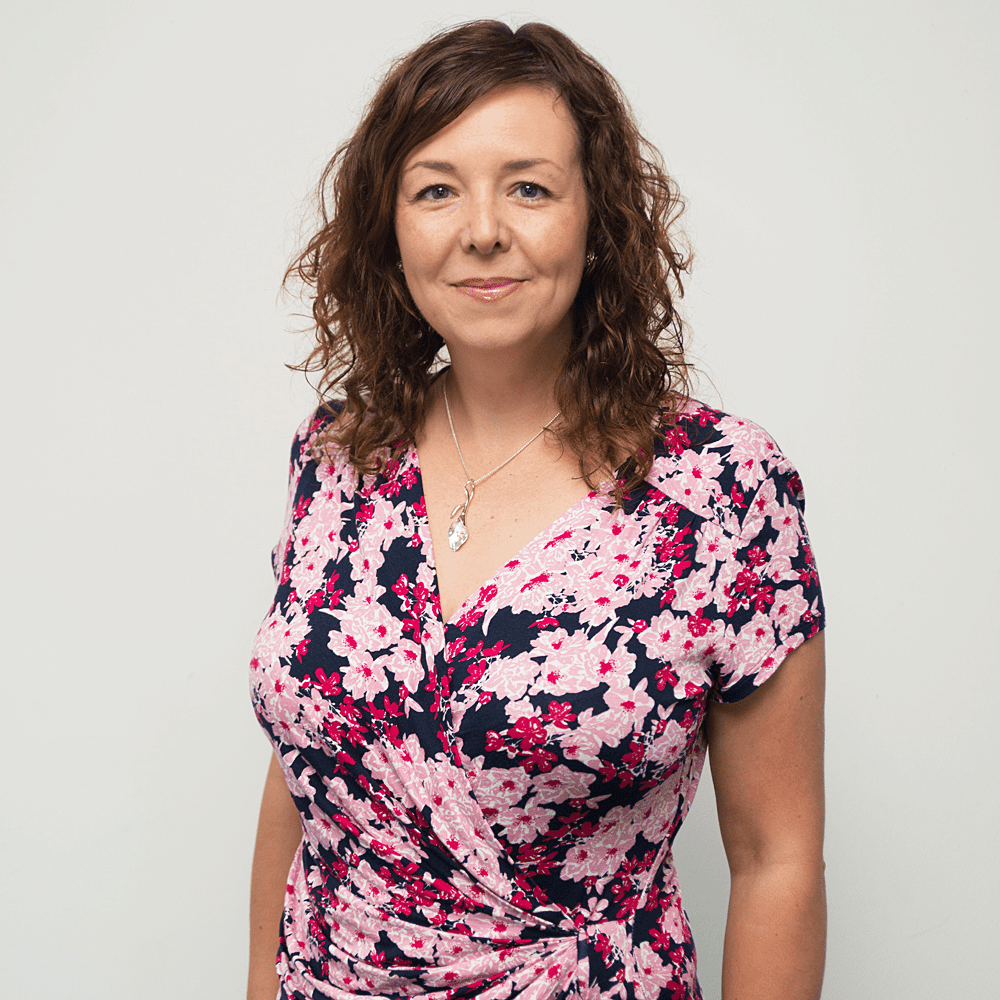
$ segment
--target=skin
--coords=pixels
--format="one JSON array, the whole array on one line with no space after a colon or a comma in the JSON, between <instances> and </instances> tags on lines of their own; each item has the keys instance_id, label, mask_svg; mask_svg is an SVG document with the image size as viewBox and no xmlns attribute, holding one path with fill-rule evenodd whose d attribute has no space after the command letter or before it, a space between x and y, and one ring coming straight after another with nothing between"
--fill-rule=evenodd
<instances>
[{"instance_id":1,"label":"skin","mask_svg":"<svg viewBox=\"0 0 1000 1000\"><path fill-rule=\"evenodd\" d=\"M732 878L723 961L723 1000L815 1000L820 996L825 956L826 920L823 849L824 804L823 783L823 709L825 670L824 636L821 632L788 655L774 675L752 695L733 705L711 704L707 721L710 761L721 831Z\"/></svg>"},{"instance_id":2,"label":"skin","mask_svg":"<svg viewBox=\"0 0 1000 1000\"><path fill-rule=\"evenodd\" d=\"M250 904L250 938L247 1000L274 1000L280 987L275 969L275 956L278 945L278 930L284 903L285 888L290 867L301 840L302 830L300 818L276 757L272 756L265 781L261 804L252 866Z\"/></svg>"},{"instance_id":3,"label":"skin","mask_svg":"<svg viewBox=\"0 0 1000 1000\"><path fill-rule=\"evenodd\" d=\"M470 473L476 479L511 456L558 411L552 386L573 335L573 305L585 261L588 208L575 126L563 102L547 88L527 85L497 88L412 152L403 165L396 205L396 232L407 285L419 310L446 342L452 363L450 372L434 384L417 444L443 617L446 621L508 560L590 490L580 477L578 458L544 435L478 487L468 514L469 540L456 554L447 546L447 528L466 479L445 413L442 390L446 383L456 435ZM826 913L822 887L822 637L817 637L789 655L773 679L736 706L712 705L707 724L721 828L733 876L724 965L723 1000L811 1000L820 994ZM278 987L272 964L287 874L302 833L298 816L275 760L265 782L251 888L251 969L247 1000L273 1000Z\"/></svg>"}]
</instances>

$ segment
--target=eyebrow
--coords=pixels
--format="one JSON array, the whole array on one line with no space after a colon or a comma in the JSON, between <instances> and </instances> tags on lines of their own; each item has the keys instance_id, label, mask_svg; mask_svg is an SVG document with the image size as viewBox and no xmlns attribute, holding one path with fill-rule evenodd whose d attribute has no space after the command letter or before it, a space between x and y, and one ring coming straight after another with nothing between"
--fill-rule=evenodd
<instances>
[{"instance_id":1,"label":"eyebrow","mask_svg":"<svg viewBox=\"0 0 1000 1000\"><path fill-rule=\"evenodd\" d=\"M503 171L508 172L516 172L533 168L533 167L545 164L558 168L552 161L543 158L509 161L503 165ZM406 173L421 167L437 172L454 174L456 170L453 164L445 161L419 161L406 168Z\"/></svg>"}]
</instances>

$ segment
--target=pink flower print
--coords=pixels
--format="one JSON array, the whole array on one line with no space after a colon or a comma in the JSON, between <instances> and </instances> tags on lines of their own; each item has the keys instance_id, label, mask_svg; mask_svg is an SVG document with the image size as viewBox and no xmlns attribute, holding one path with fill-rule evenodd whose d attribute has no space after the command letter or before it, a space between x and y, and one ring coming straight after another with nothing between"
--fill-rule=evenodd
<instances>
[{"instance_id":1,"label":"pink flower print","mask_svg":"<svg viewBox=\"0 0 1000 1000\"><path fill-rule=\"evenodd\" d=\"M647 678L643 678L635 688L611 687L603 696L605 703L617 722L616 729L622 736L639 731L645 718L654 707L654 702L646 692Z\"/></svg>"},{"instance_id":2,"label":"pink flower print","mask_svg":"<svg viewBox=\"0 0 1000 1000\"><path fill-rule=\"evenodd\" d=\"M372 534L377 534L383 552L387 550L396 539L406 534L402 518L406 508L406 503L393 504L390 499L381 497L372 505L370 518Z\"/></svg>"},{"instance_id":3,"label":"pink flower print","mask_svg":"<svg viewBox=\"0 0 1000 1000\"><path fill-rule=\"evenodd\" d=\"M669 660L684 653L685 644L691 639L684 624L684 616L677 618L668 610L650 620L647 627L638 637L640 642L645 648L647 656L654 660Z\"/></svg>"},{"instance_id":4,"label":"pink flower print","mask_svg":"<svg viewBox=\"0 0 1000 1000\"><path fill-rule=\"evenodd\" d=\"M713 644L705 642L704 646L697 644L691 636L687 636L686 649L677 653L656 676L657 689L661 683L665 686L672 686L675 699L680 700L699 697L708 682L708 667L714 657L707 651ZM719 630L713 627L713 633L718 634Z\"/></svg>"},{"instance_id":5,"label":"pink flower print","mask_svg":"<svg viewBox=\"0 0 1000 1000\"><path fill-rule=\"evenodd\" d=\"M304 495L299 497L295 504L292 516L294 521L301 521L306 515L310 506L312 498Z\"/></svg>"},{"instance_id":6,"label":"pink flower print","mask_svg":"<svg viewBox=\"0 0 1000 1000\"><path fill-rule=\"evenodd\" d=\"M430 964L434 961L436 935L432 930L425 932L405 932L397 936L393 935L395 942L403 952L413 958L418 958Z\"/></svg>"},{"instance_id":7,"label":"pink flower print","mask_svg":"<svg viewBox=\"0 0 1000 1000\"><path fill-rule=\"evenodd\" d=\"M712 522L707 522L699 535L696 550L696 563L705 566L711 575L714 571L716 563L725 560L731 556L732 550L732 544L727 535L716 525Z\"/></svg>"},{"instance_id":8,"label":"pink flower print","mask_svg":"<svg viewBox=\"0 0 1000 1000\"><path fill-rule=\"evenodd\" d=\"M776 487L773 479L765 479L750 502L743 520L741 537L748 542L760 534L765 524L765 520L778 505L776 498Z\"/></svg>"},{"instance_id":9,"label":"pink flower print","mask_svg":"<svg viewBox=\"0 0 1000 1000\"><path fill-rule=\"evenodd\" d=\"M495 752L504 749L506 744L503 737L495 731L491 730L486 732L485 748L487 752Z\"/></svg>"},{"instance_id":10,"label":"pink flower print","mask_svg":"<svg viewBox=\"0 0 1000 1000\"><path fill-rule=\"evenodd\" d=\"M676 968L665 964L647 941L641 941L635 959L636 970L641 984L646 987L653 986L659 990L666 989L674 979Z\"/></svg>"},{"instance_id":11,"label":"pink flower print","mask_svg":"<svg viewBox=\"0 0 1000 1000\"><path fill-rule=\"evenodd\" d=\"M534 843L541 833L548 829L549 823L555 815L554 811L538 805L537 800L533 800L524 807L513 807L500 811L496 822L503 828L503 836L509 843Z\"/></svg>"},{"instance_id":12,"label":"pink flower print","mask_svg":"<svg viewBox=\"0 0 1000 1000\"><path fill-rule=\"evenodd\" d=\"M610 811L605 821L594 835L569 849L562 871L563 875L577 882L588 876L606 876L615 874L635 842L637 832L619 806Z\"/></svg>"},{"instance_id":13,"label":"pink flower print","mask_svg":"<svg viewBox=\"0 0 1000 1000\"><path fill-rule=\"evenodd\" d=\"M587 798L590 787L596 778L595 773L572 770L563 764L559 764L550 771L531 778L533 789L537 792L539 800L552 804L559 804L568 800Z\"/></svg>"},{"instance_id":14,"label":"pink flower print","mask_svg":"<svg viewBox=\"0 0 1000 1000\"><path fill-rule=\"evenodd\" d=\"M290 581L294 589L301 595L305 597L323 589L326 581L324 572L328 559L326 555L317 551L314 551L308 555L298 558L292 565L290 571Z\"/></svg>"},{"instance_id":15,"label":"pink flower print","mask_svg":"<svg viewBox=\"0 0 1000 1000\"><path fill-rule=\"evenodd\" d=\"M778 627L780 633L784 635L795 626L810 609L808 603L804 598L801 585L797 585L790 588L781 590L776 594L770 613L770 618Z\"/></svg>"},{"instance_id":16,"label":"pink flower print","mask_svg":"<svg viewBox=\"0 0 1000 1000\"><path fill-rule=\"evenodd\" d=\"M273 662L280 657L288 658L292 656L294 649L311 630L308 618L300 612L299 607L293 607L287 619L277 608L266 618L259 629L255 647L257 655L266 654L267 662Z\"/></svg>"},{"instance_id":17,"label":"pink flower print","mask_svg":"<svg viewBox=\"0 0 1000 1000\"><path fill-rule=\"evenodd\" d=\"M402 635L402 624L378 599L381 595L377 593L368 593L360 598L354 597L345 599L343 610L335 610L332 614L341 621L342 628L349 629L362 647L371 652L394 646Z\"/></svg>"},{"instance_id":18,"label":"pink flower print","mask_svg":"<svg viewBox=\"0 0 1000 1000\"><path fill-rule=\"evenodd\" d=\"M360 488L343 455L317 468L305 452L292 471L304 473L288 512L301 515L280 542L289 586L279 590L281 621L255 652L254 700L263 723L300 775L307 759L319 772L299 797L306 842L330 857L302 856L287 913L286 993L307 996L316 990L312 977L347 995L461 991L500 1000L519 990L535 1000L574 989L582 1000L610 1000L629 991L677 1000L696 991L679 898L672 878L642 899L650 920L663 911L654 938L630 940L614 918L630 916L660 850L684 818L706 755L701 725L715 670L730 685L742 669L767 672L823 618L811 568L804 568L801 512L763 477L789 472L760 430L692 403L689 418L666 430L670 444L658 443L649 489L634 513L612 512L607 496L587 501L497 573L446 628L440 616L414 449L390 466L386 480L366 477ZM592 913L566 906L564 940L519 942L550 891L553 901L592 896ZM585 930L603 987L579 984L573 916L606 925ZM488 733L483 760L462 755L469 728ZM729 438L761 453L737 470ZM636 804L623 808L605 793L629 782ZM306 614L324 629L280 635ZM379 608L391 609L399 627L380 618ZM318 785L337 776L326 795Z\"/></svg>"},{"instance_id":19,"label":"pink flower print","mask_svg":"<svg viewBox=\"0 0 1000 1000\"><path fill-rule=\"evenodd\" d=\"M730 603L726 611L727 616L732 617L740 607L747 606L756 595L760 581L759 574L749 568L744 568L738 572L730 592Z\"/></svg>"},{"instance_id":20,"label":"pink flower print","mask_svg":"<svg viewBox=\"0 0 1000 1000\"><path fill-rule=\"evenodd\" d=\"M541 572L527 578L519 566L514 572L507 586L516 585L509 601L510 611L516 615L525 611L538 616L548 608L558 590L558 583L553 587L554 574L549 571ZM554 575L557 582L561 579L558 575Z\"/></svg>"},{"instance_id":21,"label":"pink flower print","mask_svg":"<svg viewBox=\"0 0 1000 1000\"><path fill-rule=\"evenodd\" d=\"M792 471L787 480L789 490L796 499L802 502L804 494L802 482L798 472Z\"/></svg>"},{"instance_id":22,"label":"pink flower print","mask_svg":"<svg viewBox=\"0 0 1000 1000\"><path fill-rule=\"evenodd\" d=\"M785 505L776 505L768 512L772 528L778 532L778 537L769 547L769 553L773 556L795 557L798 553L802 537L802 532L799 513L792 502L788 501Z\"/></svg>"},{"instance_id":23,"label":"pink flower print","mask_svg":"<svg viewBox=\"0 0 1000 1000\"><path fill-rule=\"evenodd\" d=\"M614 618L616 609L622 601L623 592L615 586L610 592L602 586L595 596L588 599L585 593L577 595L581 625L593 628L598 628ZM612 583L610 575L606 583Z\"/></svg>"},{"instance_id":24,"label":"pink flower print","mask_svg":"<svg viewBox=\"0 0 1000 1000\"><path fill-rule=\"evenodd\" d=\"M523 653L509 659L500 658L490 665L482 681L482 689L493 692L499 697L511 700L515 700L523 698L528 688L536 678L541 668L529 653Z\"/></svg>"},{"instance_id":25,"label":"pink flower print","mask_svg":"<svg viewBox=\"0 0 1000 1000\"><path fill-rule=\"evenodd\" d=\"M589 661L607 650L602 643L593 641L581 630L570 637L564 628L539 633L531 645L531 656L541 659L546 666L536 665L537 682L528 690L531 695L541 692L557 696L589 690L593 685L593 670Z\"/></svg>"},{"instance_id":26,"label":"pink flower print","mask_svg":"<svg viewBox=\"0 0 1000 1000\"><path fill-rule=\"evenodd\" d=\"M699 611L713 602L714 598L712 583L712 578L714 571L714 566L708 566L694 573L688 574L676 583L675 596L671 606L675 611L679 610L691 612Z\"/></svg>"},{"instance_id":27,"label":"pink flower print","mask_svg":"<svg viewBox=\"0 0 1000 1000\"><path fill-rule=\"evenodd\" d=\"M699 608L686 619L685 623L687 630L692 637L699 639L716 630L716 625L712 619L703 617L703 609Z\"/></svg>"},{"instance_id":28,"label":"pink flower print","mask_svg":"<svg viewBox=\"0 0 1000 1000\"><path fill-rule=\"evenodd\" d=\"M595 659L586 664L589 670L590 680L588 688L592 689L602 684L612 687L627 687L631 675L635 667L636 659L635 654L630 651L622 644L612 653L602 644L599 649L594 649Z\"/></svg>"},{"instance_id":29,"label":"pink flower print","mask_svg":"<svg viewBox=\"0 0 1000 1000\"><path fill-rule=\"evenodd\" d=\"M570 529L557 535L551 539L543 546L543 551L558 545L562 542L570 539L573 537L573 533Z\"/></svg>"},{"instance_id":30,"label":"pink flower print","mask_svg":"<svg viewBox=\"0 0 1000 1000\"><path fill-rule=\"evenodd\" d=\"M682 502L691 509L697 510L707 505L711 498L720 493L718 480L722 473L723 467L717 455L711 452L699 452L689 451L682 455L675 465L675 474L671 477L669 494Z\"/></svg>"},{"instance_id":31,"label":"pink flower print","mask_svg":"<svg viewBox=\"0 0 1000 1000\"><path fill-rule=\"evenodd\" d=\"M775 459L775 442L757 425L749 421L731 419L726 422L723 443L729 446L728 462L734 467L736 480L748 491L754 489L764 476L763 461Z\"/></svg>"},{"instance_id":32,"label":"pink flower print","mask_svg":"<svg viewBox=\"0 0 1000 1000\"><path fill-rule=\"evenodd\" d=\"M343 621L341 629L334 629L329 633L327 645L337 656L347 659L364 650L364 639L359 637L351 631L344 627Z\"/></svg>"},{"instance_id":33,"label":"pink flower print","mask_svg":"<svg viewBox=\"0 0 1000 1000\"><path fill-rule=\"evenodd\" d=\"M671 898L668 906L663 909L658 922L660 930L668 947L674 942L680 943L688 938L688 928L683 916L679 894L674 894Z\"/></svg>"},{"instance_id":34,"label":"pink flower print","mask_svg":"<svg viewBox=\"0 0 1000 1000\"><path fill-rule=\"evenodd\" d=\"M516 768L495 769L491 768L480 772L472 783L476 797L485 813L491 813L486 817L492 822L499 809L506 809L520 802L526 793L531 779L523 770Z\"/></svg>"},{"instance_id":35,"label":"pink flower print","mask_svg":"<svg viewBox=\"0 0 1000 1000\"><path fill-rule=\"evenodd\" d=\"M531 870L536 874L543 875L549 875L557 866L555 860L557 852L553 851L547 853L544 847L538 844L528 844L522 843L518 849L518 864Z\"/></svg>"},{"instance_id":36,"label":"pink flower print","mask_svg":"<svg viewBox=\"0 0 1000 1000\"><path fill-rule=\"evenodd\" d=\"M738 633L730 659L732 668L729 678L733 682L746 675L755 672L764 659L775 651L775 640L774 627L768 615L759 611ZM755 679L755 683L762 683L772 671L768 670Z\"/></svg>"},{"instance_id":37,"label":"pink flower print","mask_svg":"<svg viewBox=\"0 0 1000 1000\"><path fill-rule=\"evenodd\" d=\"M456 625L463 631L475 627L483 616L484 612L474 604L465 608L457 620Z\"/></svg>"},{"instance_id":38,"label":"pink flower print","mask_svg":"<svg viewBox=\"0 0 1000 1000\"><path fill-rule=\"evenodd\" d=\"M391 904L392 897L386 887L386 882L375 873L368 861L363 861L353 872L352 879L355 888L366 901L376 907L382 907Z\"/></svg>"},{"instance_id":39,"label":"pink flower print","mask_svg":"<svg viewBox=\"0 0 1000 1000\"><path fill-rule=\"evenodd\" d=\"M388 684L384 669L380 663L376 663L369 652L355 652L343 670L343 688L354 698L371 701L378 692L386 690Z\"/></svg>"},{"instance_id":40,"label":"pink flower print","mask_svg":"<svg viewBox=\"0 0 1000 1000\"><path fill-rule=\"evenodd\" d=\"M647 759L653 763L670 764L680 757L687 748L689 737L689 731L673 720L667 720L662 731L655 736L647 751Z\"/></svg>"},{"instance_id":41,"label":"pink flower print","mask_svg":"<svg viewBox=\"0 0 1000 1000\"><path fill-rule=\"evenodd\" d=\"M382 669L387 670L392 674L398 683L404 685L410 691L415 691L423 680L425 673L421 655L421 646L405 638L399 638L390 651L379 657L376 662Z\"/></svg>"}]
</instances>

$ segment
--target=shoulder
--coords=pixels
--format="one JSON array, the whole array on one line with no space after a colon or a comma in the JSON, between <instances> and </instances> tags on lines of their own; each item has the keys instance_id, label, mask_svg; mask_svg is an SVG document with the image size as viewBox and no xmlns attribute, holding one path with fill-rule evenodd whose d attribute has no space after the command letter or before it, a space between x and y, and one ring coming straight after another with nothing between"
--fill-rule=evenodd
<instances>
[{"instance_id":1,"label":"shoulder","mask_svg":"<svg viewBox=\"0 0 1000 1000\"><path fill-rule=\"evenodd\" d=\"M300 470L310 463L317 463L320 458L330 459L338 457L338 452L329 439L329 435L344 407L343 400L330 400L322 403L308 416L303 420L297 429L292 442L290 460L293 471Z\"/></svg>"},{"instance_id":2,"label":"shoulder","mask_svg":"<svg viewBox=\"0 0 1000 1000\"><path fill-rule=\"evenodd\" d=\"M728 534L739 535L759 492L782 493L802 507L804 502L801 480L792 464L766 430L752 421L690 400L680 413L666 417L662 437L658 439L654 460L648 479L651 484L669 497L708 519L716 521Z\"/></svg>"}]
</instances>

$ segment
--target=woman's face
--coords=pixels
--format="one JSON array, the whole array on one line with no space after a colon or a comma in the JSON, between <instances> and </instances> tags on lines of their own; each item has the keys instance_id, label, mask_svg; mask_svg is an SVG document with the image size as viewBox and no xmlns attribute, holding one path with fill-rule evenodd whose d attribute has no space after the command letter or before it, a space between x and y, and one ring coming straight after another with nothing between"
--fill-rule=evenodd
<instances>
[{"instance_id":1,"label":"woman's face","mask_svg":"<svg viewBox=\"0 0 1000 1000\"><path fill-rule=\"evenodd\" d=\"M447 343L453 359L462 352L518 348L566 351L573 336L572 309L585 261L588 210L575 127L563 101L550 90L533 84L496 88L468 108L461 116L412 151L404 162L396 206L395 227L407 285L422 315Z\"/></svg>"}]
</instances>

